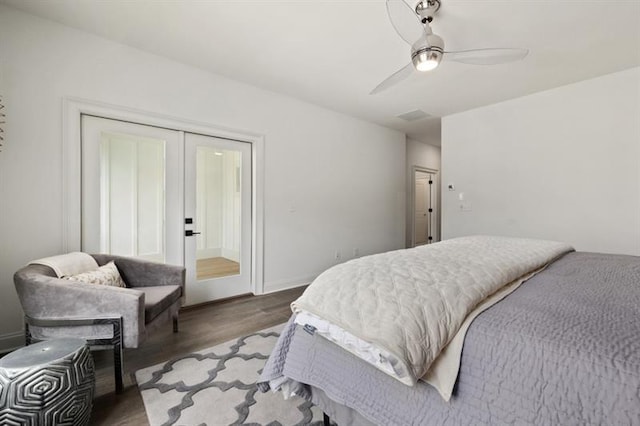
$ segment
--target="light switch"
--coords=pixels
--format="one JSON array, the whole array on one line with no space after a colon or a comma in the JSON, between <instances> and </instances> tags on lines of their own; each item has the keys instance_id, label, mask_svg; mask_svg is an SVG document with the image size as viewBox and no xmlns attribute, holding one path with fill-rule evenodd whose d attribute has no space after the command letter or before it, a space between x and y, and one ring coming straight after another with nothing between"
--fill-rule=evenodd
<instances>
[{"instance_id":1,"label":"light switch","mask_svg":"<svg viewBox=\"0 0 640 426\"><path fill-rule=\"evenodd\" d=\"M468 202L461 202L459 206L461 212L462 211L472 211L472 204Z\"/></svg>"}]
</instances>

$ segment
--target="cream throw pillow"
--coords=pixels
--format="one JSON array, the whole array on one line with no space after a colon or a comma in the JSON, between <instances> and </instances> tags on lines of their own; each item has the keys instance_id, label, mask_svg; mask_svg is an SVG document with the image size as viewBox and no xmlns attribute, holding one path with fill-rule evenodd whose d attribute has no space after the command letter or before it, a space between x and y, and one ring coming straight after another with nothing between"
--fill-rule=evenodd
<instances>
[{"instance_id":1,"label":"cream throw pillow","mask_svg":"<svg viewBox=\"0 0 640 426\"><path fill-rule=\"evenodd\" d=\"M86 283L120 287L126 287L126 285L122 279L116 266L113 260L95 270L70 276L63 277L63 279Z\"/></svg>"}]
</instances>

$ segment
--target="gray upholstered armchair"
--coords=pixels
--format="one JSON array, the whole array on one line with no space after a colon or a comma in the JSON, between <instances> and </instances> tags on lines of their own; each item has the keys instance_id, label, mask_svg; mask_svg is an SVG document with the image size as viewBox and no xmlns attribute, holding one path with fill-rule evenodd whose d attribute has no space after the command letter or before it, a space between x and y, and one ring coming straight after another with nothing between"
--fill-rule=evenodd
<instances>
[{"instance_id":1,"label":"gray upholstered armchair","mask_svg":"<svg viewBox=\"0 0 640 426\"><path fill-rule=\"evenodd\" d=\"M15 273L14 282L25 316L25 332L26 344L30 344L33 339L43 340L61 337L79 337L87 340L91 347L108 346L113 347L116 391L121 392L123 388L122 374L123 368L122 348L137 348L146 338L149 332L171 319L173 323L174 332L178 332L178 312L185 299L185 268L113 255L96 254L91 256L101 266L113 260L127 288L77 282L59 278L54 268L40 264L29 264Z\"/></svg>"}]
</instances>

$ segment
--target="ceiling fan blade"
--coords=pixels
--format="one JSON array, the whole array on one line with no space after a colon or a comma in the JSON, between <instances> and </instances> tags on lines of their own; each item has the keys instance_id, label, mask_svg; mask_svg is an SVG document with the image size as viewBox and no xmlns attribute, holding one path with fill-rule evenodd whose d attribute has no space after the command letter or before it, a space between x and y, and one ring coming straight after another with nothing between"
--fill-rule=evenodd
<instances>
[{"instance_id":1,"label":"ceiling fan blade","mask_svg":"<svg viewBox=\"0 0 640 426\"><path fill-rule=\"evenodd\" d=\"M412 74L415 69L413 63L409 63L404 67L397 71L389 77L383 81L370 92L370 95L373 95L385 90L394 85L405 79Z\"/></svg>"},{"instance_id":2,"label":"ceiling fan blade","mask_svg":"<svg viewBox=\"0 0 640 426\"><path fill-rule=\"evenodd\" d=\"M529 52L529 49L515 48L488 48L484 49L478 49L459 51L445 52L443 59L445 60L477 65L490 65L506 63L520 60L527 56Z\"/></svg>"},{"instance_id":3,"label":"ceiling fan blade","mask_svg":"<svg viewBox=\"0 0 640 426\"><path fill-rule=\"evenodd\" d=\"M401 38L410 45L412 45L421 38L425 36L425 31L424 27L420 21L417 13L402 0L387 0L386 4L388 15L393 27Z\"/></svg>"}]
</instances>

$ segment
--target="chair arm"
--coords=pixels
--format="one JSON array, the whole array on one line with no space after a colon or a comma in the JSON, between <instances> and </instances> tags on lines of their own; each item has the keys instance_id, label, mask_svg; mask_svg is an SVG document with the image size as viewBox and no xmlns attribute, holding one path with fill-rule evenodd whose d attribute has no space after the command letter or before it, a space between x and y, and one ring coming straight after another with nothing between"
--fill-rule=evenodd
<instances>
[{"instance_id":1,"label":"chair arm","mask_svg":"<svg viewBox=\"0 0 640 426\"><path fill-rule=\"evenodd\" d=\"M182 289L182 300L184 301L186 295L185 288L185 268L181 266L170 265L128 257L104 254L91 254L97 262L101 266L113 260L127 285L132 288L152 286L175 285L180 285Z\"/></svg>"},{"instance_id":2,"label":"chair arm","mask_svg":"<svg viewBox=\"0 0 640 426\"><path fill-rule=\"evenodd\" d=\"M134 347L145 338L144 293L138 290L77 282L39 274L27 266L14 274L14 281L25 315L32 318L61 319L86 318L123 317L123 333L126 347Z\"/></svg>"},{"instance_id":3,"label":"chair arm","mask_svg":"<svg viewBox=\"0 0 640 426\"><path fill-rule=\"evenodd\" d=\"M51 327L64 327L106 325L112 326L112 336L109 338L85 339L90 346L103 346L107 345L112 346L122 344L122 317L108 317L76 318L56 319L40 318L36 319L25 315L25 332L27 345L31 344L32 337L29 330L29 326L42 327L46 328Z\"/></svg>"}]
</instances>

